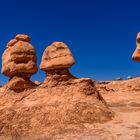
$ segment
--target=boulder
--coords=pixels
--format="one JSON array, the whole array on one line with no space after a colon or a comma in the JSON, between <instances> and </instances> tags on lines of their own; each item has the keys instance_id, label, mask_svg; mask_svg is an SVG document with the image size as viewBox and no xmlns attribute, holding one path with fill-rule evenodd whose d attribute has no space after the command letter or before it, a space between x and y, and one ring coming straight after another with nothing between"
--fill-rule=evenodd
<instances>
[{"instance_id":1,"label":"boulder","mask_svg":"<svg viewBox=\"0 0 140 140\"><path fill-rule=\"evenodd\" d=\"M55 42L50 46L48 46L45 50L43 54L42 59L40 66L40 69L44 71L47 71L56 69L60 69L69 68L73 66L75 62L74 58L73 57L71 52L65 43L61 42Z\"/></svg>"}]
</instances>

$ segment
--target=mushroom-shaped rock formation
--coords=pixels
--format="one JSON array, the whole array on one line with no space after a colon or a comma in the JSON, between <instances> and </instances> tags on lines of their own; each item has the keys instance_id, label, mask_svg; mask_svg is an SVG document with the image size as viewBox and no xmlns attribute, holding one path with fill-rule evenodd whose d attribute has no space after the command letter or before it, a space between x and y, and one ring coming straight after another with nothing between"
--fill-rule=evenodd
<instances>
[{"instance_id":1,"label":"mushroom-shaped rock formation","mask_svg":"<svg viewBox=\"0 0 140 140\"><path fill-rule=\"evenodd\" d=\"M132 56L132 59L136 62L140 62L140 31L137 35L136 44L136 48Z\"/></svg>"},{"instance_id":2,"label":"mushroom-shaped rock formation","mask_svg":"<svg viewBox=\"0 0 140 140\"><path fill-rule=\"evenodd\" d=\"M50 87L56 86L57 83L60 82L69 80L74 78L70 73L68 69L68 68L72 67L75 63L75 61L73 57L71 52L67 46L67 45L62 42L55 42L50 46L48 46L45 50L43 54L42 59L40 66L40 69L46 72L47 76L46 82L47 86L52 86Z\"/></svg>"},{"instance_id":3,"label":"mushroom-shaped rock formation","mask_svg":"<svg viewBox=\"0 0 140 140\"><path fill-rule=\"evenodd\" d=\"M104 100L97 90L94 83L91 79L87 78L82 78L78 79L71 75L68 69L69 68L75 63L73 56L66 44L65 44L61 42L55 42L50 46L46 48L43 54L42 59L40 66L40 69L45 71L46 75L47 75L46 79L42 85L39 86L41 87L45 87L45 88L49 94L48 93L49 99L48 97L50 104L51 107L55 106L55 109L52 109L50 113L55 115L52 119L58 118L59 116L61 121L68 122L72 122L76 123L83 122L95 122L93 121L99 122L111 119L113 115L112 111L108 108ZM55 97L53 98L51 100L51 97ZM58 104L58 106L55 105Z\"/></svg>"},{"instance_id":4,"label":"mushroom-shaped rock formation","mask_svg":"<svg viewBox=\"0 0 140 140\"><path fill-rule=\"evenodd\" d=\"M61 69L66 69L72 67L75 62L74 58L73 57L71 52L67 46L67 45L62 42L55 42L50 46L49 46L46 48L42 57L42 60L40 65L40 69L46 71L54 70L55 68L55 70L58 69L56 70Z\"/></svg>"},{"instance_id":5,"label":"mushroom-shaped rock formation","mask_svg":"<svg viewBox=\"0 0 140 140\"><path fill-rule=\"evenodd\" d=\"M36 85L28 79L33 75L33 74L37 72L37 67L36 63L37 59L36 52L32 45L29 43L30 39L30 37L26 35L20 34L19 34L7 44L6 49L3 54L2 57L2 72L5 76L10 77L10 81L5 85L8 89L11 89L17 92L20 92L24 90L25 89L31 88Z\"/></svg>"}]
</instances>

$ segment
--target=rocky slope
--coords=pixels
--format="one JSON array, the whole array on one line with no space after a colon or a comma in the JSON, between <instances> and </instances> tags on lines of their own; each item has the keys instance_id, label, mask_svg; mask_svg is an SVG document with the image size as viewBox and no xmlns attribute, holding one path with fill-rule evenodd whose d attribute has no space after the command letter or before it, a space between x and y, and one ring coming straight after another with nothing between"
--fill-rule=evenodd
<instances>
[{"instance_id":1,"label":"rocky slope","mask_svg":"<svg viewBox=\"0 0 140 140\"><path fill-rule=\"evenodd\" d=\"M87 92L82 92L81 86L83 82L90 79L77 79L70 81L68 81L72 84L68 84L66 89L66 83L60 83L55 87L47 87L43 84L34 89L29 90L19 93L15 93L14 91L5 89L4 87L0 89L0 113L1 111L0 120L0 139L13 140L25 140L29 139L38 140L82 140L89 140L93 139L98 140L115 140L113 139L121 140L125 139L130 140L139 140L140 136L140 117L140 89L138 89L140 81L140 78L137 78L129 80L121 81L117 81L102 85L110 88L116 90L105 90L96 84L96 88L101 92L103 97L109 106L109 108L104 104L98 93L89 95L85 94ZM112 110L116 114L112 119ZM127 88L131 85L131 89ZM81 91L77 90L81 88Z\"/></svg>"}]
</instances>

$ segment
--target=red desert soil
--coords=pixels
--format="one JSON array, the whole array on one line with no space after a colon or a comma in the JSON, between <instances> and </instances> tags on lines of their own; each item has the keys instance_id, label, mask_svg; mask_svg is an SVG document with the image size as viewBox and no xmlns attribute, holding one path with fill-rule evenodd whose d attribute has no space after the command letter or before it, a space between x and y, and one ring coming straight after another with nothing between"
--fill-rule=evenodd
<instances>
[{"instance_id":1,"label":"red desert soil","mask_svg":"<svg viewBox=\"0 0 140 140\"><path fill-rule=\"evenodd\" d=\"M22 132L26 132L27 135L30 130L28 129L31 127L28 123L28 120L24 120L24 118L21 118L19 114L19 121L17 120L16 121L21 124L21 133L18 125L17 127L16 123L12 124L12 120L7 120L10 124L6 126L14 129L7 133L8 138L1 134L5 131L0 128L1 132L0 140L25 140L29 139L38 140L139 140L140 138L140 82L140 78L135 78L135 79L120 81L114 81L108 84L96 84L97 89L98 89L108 104L111 110L115 112L115 116L113 119L106 122L98 123L75 123L61 124L57 125L53 124L48 124L48 127L44 129L43 125L39 129L43 130L39 131L37 127L34 131L35 138L32 134L30 137L21 137L20 138L21 134L27 136ZM13 103L17 108L18 104L22 105L23 112L19 109L22 117L24 111L28 116L33 116L33 110L39 111L35 113L35 119L46 121L41 118L37 117L37 115L40 116L40 113L43 112L40 102L43 101L41 97L42 92L46 90L39 88L41 89L31 90L34 94L30 95L28 92L24 93L16 93L16 97L12 94L1 95L1 99L3 96L7 96L5 101L0 101L10 107ZM31 113L27 108L23 108L25 104L29 106L36 104L35 108L31 108ZM32 120L34 125L38 125L34 123L38 120ZM7 116L8 114L12 115L12 114L8 112L11 110L7 110ZM18 117L15 115L13 111L13 115L17 119ZM3 128L7 130L11 128ZM10 134L15 135L10 137ZM8 101L10 103L4 103ZM10 119L12 116L8 116ZM16 133L16 127L18 128ZM24 124L22 126L22 121ZM26 117L25 115L25 119L27 119ZM22 127L24 126L24 130ZM38 101L38 103L35 102ZM6 112L0 112L5 113Z\"/></svg>"}]
</instances>

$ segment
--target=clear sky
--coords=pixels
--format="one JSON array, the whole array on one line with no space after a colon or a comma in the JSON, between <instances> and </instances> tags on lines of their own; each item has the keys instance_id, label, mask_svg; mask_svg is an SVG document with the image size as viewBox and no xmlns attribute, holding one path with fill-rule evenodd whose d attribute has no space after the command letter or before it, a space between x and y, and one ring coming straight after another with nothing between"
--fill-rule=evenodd
<instances>
[{"instance_id":1,"label":"clear sky","mask_svg":"<svg viewBox=\"0 0 140 140\"><path fill-rule=\"evenodd\" d=\"M140 0L72 0L22 0L24 1L16 0L1 0L0 3L0 57L4 50L7 43L11 39L17 34L22 33L29 35L31 38L31 43L35 48L37 52L38 60L38 66L39 66L42 54L45 48L53 42L56 41L62 41L66 43L71 50L76 61L76 63L70 70L72 74L78 77L87 77L91 78L95 80L110 80L114 79L119 76L125 78L128 76L140 76L140 64L132 61L131 56L136 46L135 43L137 32L140 31ZM32 81L36 80L43 81L45 77L44 72L39 70L38 73L32 76ZM7 82L8 78L0 74L0 84ZM0 68L1 66L1 58L0 60Z\"/></svg>"}]
</instances>

